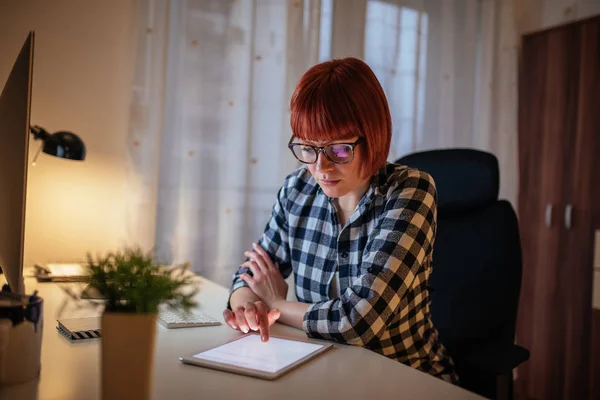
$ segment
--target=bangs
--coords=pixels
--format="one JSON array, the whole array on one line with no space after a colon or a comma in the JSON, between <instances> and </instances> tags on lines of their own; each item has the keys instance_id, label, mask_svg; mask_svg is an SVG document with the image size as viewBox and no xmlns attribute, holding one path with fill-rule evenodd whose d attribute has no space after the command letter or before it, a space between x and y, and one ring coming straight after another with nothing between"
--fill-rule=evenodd
<instances>
[{"instance_id":1,"label":"bangs","mask_svg":"<svg viewBox=\"0 0 600 400\"><path fill-rule=\"evenodd\" d=\"M357 136L364 139L364 144L360 148L360 170L363 177L373 176L378 169L386 165L390 147L392 130L391 117L385 94L377 78L368 65L359 59L351 57L323 62L308 69L300 78L290 102L290 123L294 138L313 143L329 143L335 141L348 141Z\"/></svg>"},{"instance_id":2,"label":"bangs","mask_svg":"<svg viewBox=\"0 0 600 400\"><path fill-rule=\"evenodd\" d=\"M313 82L313 87L308 90L297 91L291 102L291 116L290 121L293 134L295 138L310 142L322 143L347 139L357 136L364 136L356 105L351 102L352 97L345 90L330 79L324 79L319 82Z\"/></svg>"}]
</instances>

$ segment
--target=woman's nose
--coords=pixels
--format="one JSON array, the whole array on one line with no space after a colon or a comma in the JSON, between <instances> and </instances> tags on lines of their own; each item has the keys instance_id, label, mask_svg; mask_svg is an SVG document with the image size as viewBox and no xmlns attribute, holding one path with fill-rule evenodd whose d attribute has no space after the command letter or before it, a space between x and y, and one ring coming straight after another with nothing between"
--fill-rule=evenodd
<instances>
[{"instance_id":1,"label":"woman's nose","mask_svg":"<svg viewBox=\"0 0 600 400\"><path fill-rule=\"evenodd\" d=\"M329 160L321 150L317 155L316 167L317 171L324 171L331 170L333 166L334 163Z\"/></svg>"}]
</instances>

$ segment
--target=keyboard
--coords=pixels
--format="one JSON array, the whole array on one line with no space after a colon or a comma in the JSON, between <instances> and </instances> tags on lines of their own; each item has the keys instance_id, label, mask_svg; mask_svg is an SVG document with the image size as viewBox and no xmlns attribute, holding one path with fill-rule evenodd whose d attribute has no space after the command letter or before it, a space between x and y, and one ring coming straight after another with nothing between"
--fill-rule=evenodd
<instances>
[{"instance_id":1,"label":"keyboard","mask_svg":"<svg viewBox=\"0 0 600 400\"><path fill-rule=\"evenodd\" d=\"M220 325L222 323L211 316L199 311L192 311L187 314L181 311L173 311L166 308L160 308L158 314L158 321L167 328L179 328L196 327Z\"/></svg>"}]
</instances>

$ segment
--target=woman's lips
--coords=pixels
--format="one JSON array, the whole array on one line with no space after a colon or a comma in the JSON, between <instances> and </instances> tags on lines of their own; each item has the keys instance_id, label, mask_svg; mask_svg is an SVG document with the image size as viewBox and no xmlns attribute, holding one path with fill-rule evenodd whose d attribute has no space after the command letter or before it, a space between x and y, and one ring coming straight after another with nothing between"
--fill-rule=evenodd
<instances>
[{"instance_id":1,"label":"woman's lips","mask_svg":"<svg viewBox=\"0 0 600 400\"><path fill-rule=\"evenodd\" d=\"M336 185L341 181L339 180L322 180L324 179L320 180L320 184L327 187L332 187Z\"/></svg>"}]
</instances>

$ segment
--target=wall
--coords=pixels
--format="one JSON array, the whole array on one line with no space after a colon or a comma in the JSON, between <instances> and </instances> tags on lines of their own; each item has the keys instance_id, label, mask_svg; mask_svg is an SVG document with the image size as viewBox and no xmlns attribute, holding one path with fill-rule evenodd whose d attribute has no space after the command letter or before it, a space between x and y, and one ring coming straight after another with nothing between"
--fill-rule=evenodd
<instances>
[{"instance_id":1,"label":"wall","mask_svg":"<svg viewBox=\"0 0 600 400\"><path fill-rule=\"evenodd\" d=\"M581 19L600 14L600 0L512 0L514 1L517 24L520 33L527 33L567 23L576 20Z\"/></svg>"},{"instance_id":2,"label":"wall","mask_svg":"<svg viewBox=\"0 0 600 400\"><path fill-rule=\"evenodd\" d=\"M37 165L29 170L25 252L25 265L54 260L70 260L81 258L88 251L106 251L137 240L126 235L125 218L126 177L127 159L126 150L131 76L133 71L138 0L107 0L102 2L70 0L30 0L12 1L0 0L0 85L4 82L29 29L36 29L36 45L32 111L32 122L50 130L71 130L81 135L88 147L88 159L82 164L40 155ZM600 0L515 0L515 15L521 33L537 30L600 13ZM32 157L41 144L32 141L30 152Z\"/></svg>"},{"instance_id":3,"label":"wall","mask_svg":"<svg viewBox=\"0 0 600 400\"><path fill-rule=\"evenodd\" d=\"M29 168L26 217L25 250L25 266L55 260L69 261L83 258L88 251L95 253L111 250L136 238L125 238L126 146L129 116L130 84L134 66L135 34L138 4L136 0L109 0L100 2L71 0L31 0L9 1L1 0L0 8L0 85L4 83L29 30L33 29L36 33L31 123L45 127L48 131L69 130L79 134L86 143L88 155L84 162L63 160L40 153L36 166ZM30 160L41 144L31 140Z\"/></svg>"}]
</instances>

